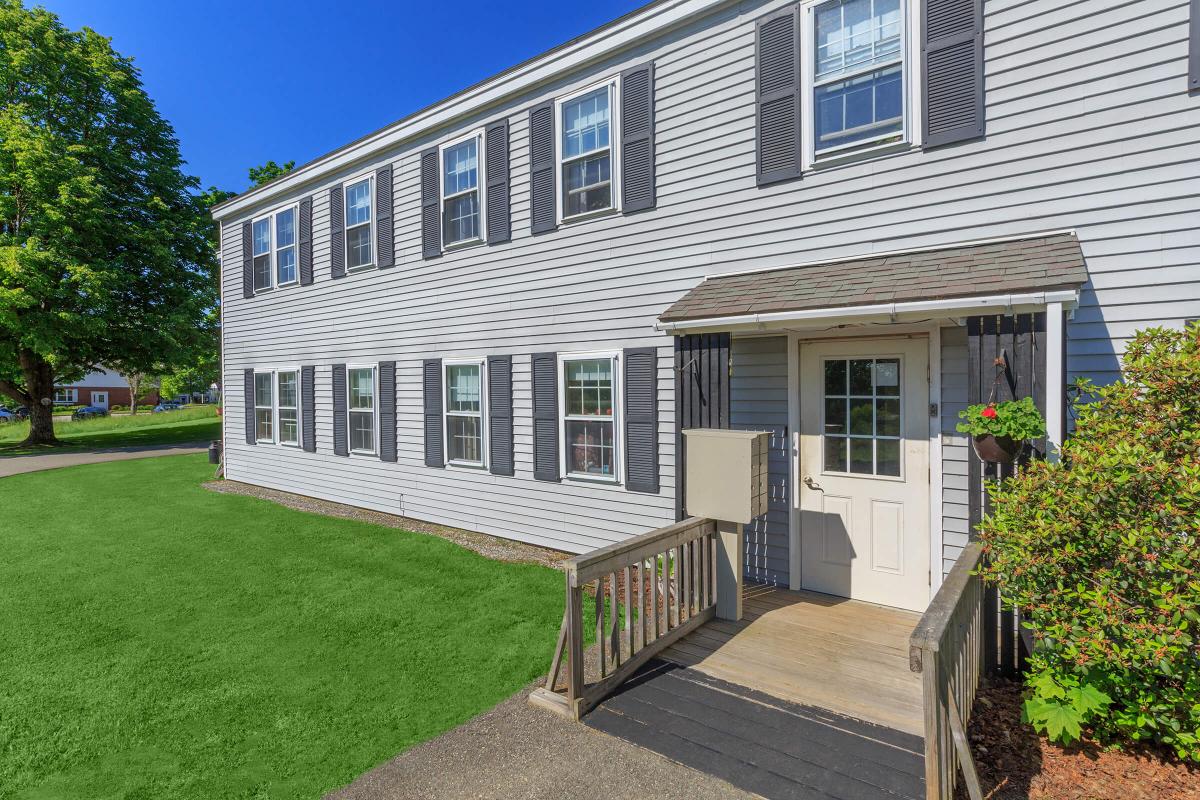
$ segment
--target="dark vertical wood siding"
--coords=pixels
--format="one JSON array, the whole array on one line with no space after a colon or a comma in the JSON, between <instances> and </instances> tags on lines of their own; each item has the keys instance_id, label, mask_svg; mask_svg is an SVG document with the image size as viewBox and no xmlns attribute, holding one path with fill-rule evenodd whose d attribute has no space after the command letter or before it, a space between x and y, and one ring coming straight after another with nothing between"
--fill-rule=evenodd
<instances>
[{"instance_id":1,"label":"dark vertical wood siding","mask_svg":"<svg viewBox=\"0 0 1200 800\"><path fill-rule=\"evenodd\" d=\"M1045 418L1049 418L1046 403L1046 314L1040 312L1032 314L976 316L967 319L968 348L967 399L972 405L991 401L1000 402L1031 397ZM994 634L985 639L984 656L986 671L1014 676L1022 665L1026 654L1021 647L1019 621L1014 609L1005 607L995 588L989 588L985 596L984 612L986 618L993 621ZM971 536L975 538L978 524L991 508L985 489L985 483L1011 476L1020 464L1008 465L984 464L972 451L968 457L969 516ZM1030 451L1023 458L1040 458L1045 456L1046 440L1042 438L1031 443Z\"/></svg>"},{"instance_id":2,"label":"dark vertical wood siding","mask_svg":"<svg viewBox=\"0 0 1200 800\"><path fill-rule=\"evenodd\" d=\"M676 515L681 520L685 515L684 500L686 489L686 459L685 444L681 431L688 428L727 428L731 427L730 404L730 333L723 332L677 336L675 342L676 453L680 454L676 477Z\"/></svg>"}]
</instances>

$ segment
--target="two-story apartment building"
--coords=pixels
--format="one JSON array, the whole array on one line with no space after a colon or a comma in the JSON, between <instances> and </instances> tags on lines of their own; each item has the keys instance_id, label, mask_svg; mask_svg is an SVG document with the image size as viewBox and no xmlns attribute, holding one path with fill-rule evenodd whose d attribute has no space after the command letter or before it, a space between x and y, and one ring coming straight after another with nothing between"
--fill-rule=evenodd
<instances>
[{"instance_id":1,"label":"two-story apartment building","mask_svg":"<svg viewBox=\"0 0 1200 800\"><path fill-rule=\"evenodd\" d=\"M226 475L236 480L578 552L659 527L681 514L680 428L699 425L772 430L771 511L747 530L746 572L754 578L914 609L923 607L964 544L977 506L981 468L955 427L958 411L992 391L1034 395L1047 413L1051 451L1065 433L1065 379L1114 380L1123 343L1139 326L1178 325L1200 314L1200 67L1196 0L661 0L343 147L220 206Z\"/></svg>"}]
</instances>

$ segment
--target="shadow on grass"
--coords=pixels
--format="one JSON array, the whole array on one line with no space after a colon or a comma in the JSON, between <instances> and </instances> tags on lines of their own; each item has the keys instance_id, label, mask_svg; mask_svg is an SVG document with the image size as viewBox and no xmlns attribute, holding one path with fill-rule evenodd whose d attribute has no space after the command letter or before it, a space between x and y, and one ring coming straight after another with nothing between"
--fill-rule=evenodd
<instances>
[{"instance_id":1,"label":"shadow on grass","mask_svg":"<svg viewBox=\"0 0 1200 800\"><path fill-rule=\"evenodd\" d=\"M60 444L25 446L18 444L0 444L0 457L46 454L73 453L98 449L205 442L221 438L220 418L206 418L138 428L124 428L101 432L68 434L60 437Z\"/></svg>"}]
</instances>

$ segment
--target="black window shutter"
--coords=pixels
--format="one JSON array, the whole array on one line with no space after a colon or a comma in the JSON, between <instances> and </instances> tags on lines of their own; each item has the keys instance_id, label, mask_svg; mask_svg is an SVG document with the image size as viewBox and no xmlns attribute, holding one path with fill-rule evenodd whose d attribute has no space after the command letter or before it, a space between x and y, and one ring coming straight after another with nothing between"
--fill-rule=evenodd
<instances>
[{"instance_id":1,"label":"black window shutter","mask_svg":"<svg viewBox=\"0 0 1200 800\"><path fill-rule=\"evenodd\" d=\"M391 165L380 168L376 172L375 189L376 239L377 267L382 268L392 267L394 263L393 208L393 171Z\"/></svg>"},{"instance_id":2,"label":"black window shutter","mask_svg":"<svg viewBox=\"0 0 1200 800\"><path fill-rule=\"evenodd\" d=\"M488 125L485 131L485 138L486 212L487 244L496 244L509 241L511 237L509 175L509 140L508 121L506 119Z\"/></svg>"},{"instance_id":3,"label":"black window shutter","mask_svg":"<svg viewBox=\"0 0 1200 800\"><path fill-rule=\"evenodd\" d=\"M330 229L331 277L335 279L346 277L344 196L341 185L330 188Z\"/></svg>"},{"instance_id":4,"label":"black window shutter","mask_svg":"<svg viewBox=\"0 0 1200 800\"><path fill-rule=\"evenodd\" d=\"M537 233L556 230L555 182L554 102L548 101L531 109L529 117L530 165L530 201L531 233Z\"/></svg>"},{"instance_id":5,"label":"black window shutter","mask_svg":"<svg viewBox=\"0 0 1200 800\"><path fill-rule=\"evenodd\" d=\"M303 366L300 373L301 429L301 440L302 449L307 452L316 452L315 399L315 368L311 366Z\"/></svg>"},{"instance_id":6,"label":"black window shutter","mask_svg":"<svg viewBox=\"0 0 1200 800\"><path fill-rule=\"evenodd\" d=\"M250 222L244 222L241 227L243 279L243 299L248 299L254 297L254 283L252 249L252 234Z\"/></svg>"},{"instance_id":7,"label":"black window shutter","mask_svg":"<svg viewBox=\"0 0 1200 800\"><path fill-rule=\"evenodd\" d=\"M654 64L649 63L621 72L621 180L622 210L627 213L654 208L656 203L654 135Z\"/></svg>"},{"instance_id":8,"label":"black window shutter","mask_svg":"<svg viewBox=\"0 0 1200 800\"><path fill-rule=\"evenodd\" d=\"M762 185L799 177L801 173L800 66L800 7L796 4L784 10L759 20L756 25L757 184Z\"/></svg>"},{"instance_id":9,"label":"black window shutter","mask_svg":"<svg viewBox=\"0 0 1200 800\"><path fill-rule=\"evenodd\" d=\"M349 456L347 416L347 377L345 364L335 364L332 368L333 441L335 455L342 456Z\"/></svg>"},{"instance_id":10,"label":"black window shutter","mask_svg":"<svg viewBox=\"0 0 1200 800\"><path fill-rule=\"evenodd\" d=\"M981 137L985 127L983 57L983 15L982 0L922 0L922 73L924 77L923 106L923 148L929 148Z\"/></svg>"},{"instance_id":11,"label":"black window shutter","mask_svg":"<svg viewBox=\"0 0 1200 800\"><path fill-rule=\"evenodd\" d=\"M659 491L657 402L657 348L626 348L624 355L625 437L626 488L633 491L655 493Z\"/></svg>"},{"instance_id":12,"label":"black window shutter","mask_svg":"<svg viewBox=\"0 0 1200 800\"><path fill-rule=\"evenodd\" d=\"M425 462L426 466L444 467L444 453L442 419L442 359L426 359L423 363L423 397Z\"/></svg>"},{"instance_id":13,"label":"black window shutter","mask_svg":"<svg viewBox=\"0 0 1200 800\"><path fill-rule=\"evenodd\" d=\"M381 461L390 462L397 462L396 372L396 363L392 361L379 362L379 409L380 443L379 456Z\"/></svg>"},{"instance_id":14,"label":"black window shutter","mask_svg":"<svg viewBox=\"0 0 1200 800\"><path fill-rule=\"evenodd\" d=\"M434 147L422 152L420 158L421 214L422 249L424 259L435 258L441 255L440 226L439 167L438 149Z\"/></svg>"},{"instance_id":15,"label":"black window shutter","mask_svg":"<svg viewBox=\"0 0 1200 800\"><path fill-rule=\"evenodd\" d=\"M245 439L247 444L254 445L256 441L255 399L254 394L255 386L253 369L244 369L244 405Z\"/></svg>"},{"instance_id":16,"label":"black window shutter","mask_svg":"<svg viewBox=\"0 0 1200 800\"><path fill-rule=\"evenodd\" d=\"M559 419L557 393L557 353L536 353L531 356L533 408L534 466L534 477L539 480L558 481L560 477L558 444L559 440Z\"/></svg>"},{"instance_id":17,"label":"black window shutter","mask_svg":"<svg viewBox=\"0 0 1200 800\"><path fill-rule=\"evenodd\" d=\"M1200 90L1200 0L1191 0L1190 7L1189 40L1190 41L1188 79L1189 90L1194 91Z\"/></svg>"},{"instance_id":18,"label":"black window shutter","mask_svg":"<svg viewBox=\"0 0 1200 800\"><path fill-rule=\"evenodd\" d=\"M298 241L298 253L300 285L312 285L314 280L312 252L312 197L301 199L299 206Z\"/></svg>"},{"instance_id":19,"label":"black window shutter","mask_svg":"<svg viewBox=\"0 0 1200 800\"><path fill-rule=\"evenodd\" d=\"M487 360L489 470L492 474L511 476L515 474L514 453L512 387L512 368L510 356L489 356Z\"/></svg>"}]
</instances>

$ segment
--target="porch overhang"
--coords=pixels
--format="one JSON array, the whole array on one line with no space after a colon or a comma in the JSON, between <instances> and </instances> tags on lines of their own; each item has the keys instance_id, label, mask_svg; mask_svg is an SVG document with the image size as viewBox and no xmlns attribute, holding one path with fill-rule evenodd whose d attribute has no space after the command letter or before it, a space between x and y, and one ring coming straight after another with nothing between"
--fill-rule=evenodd
<instances>
[{"instance_id":1,"label":"porch overhang","mask_svg":"<svg viewBox=\"0 0 1200 800\"><path fill-rule=\"evenodd\" d=\"M832 323L897 323L985 314L1012 314L1044 310L1053 304L1069 310L1078 303L1079 289L1088 277L1078 239L1071 230L1045 234L956 244L942 247L872 254L859 257L708 277L665 311L655 324L658 330L671 333L691 333L827 327Z\"/></svg>"}]
</instances>

